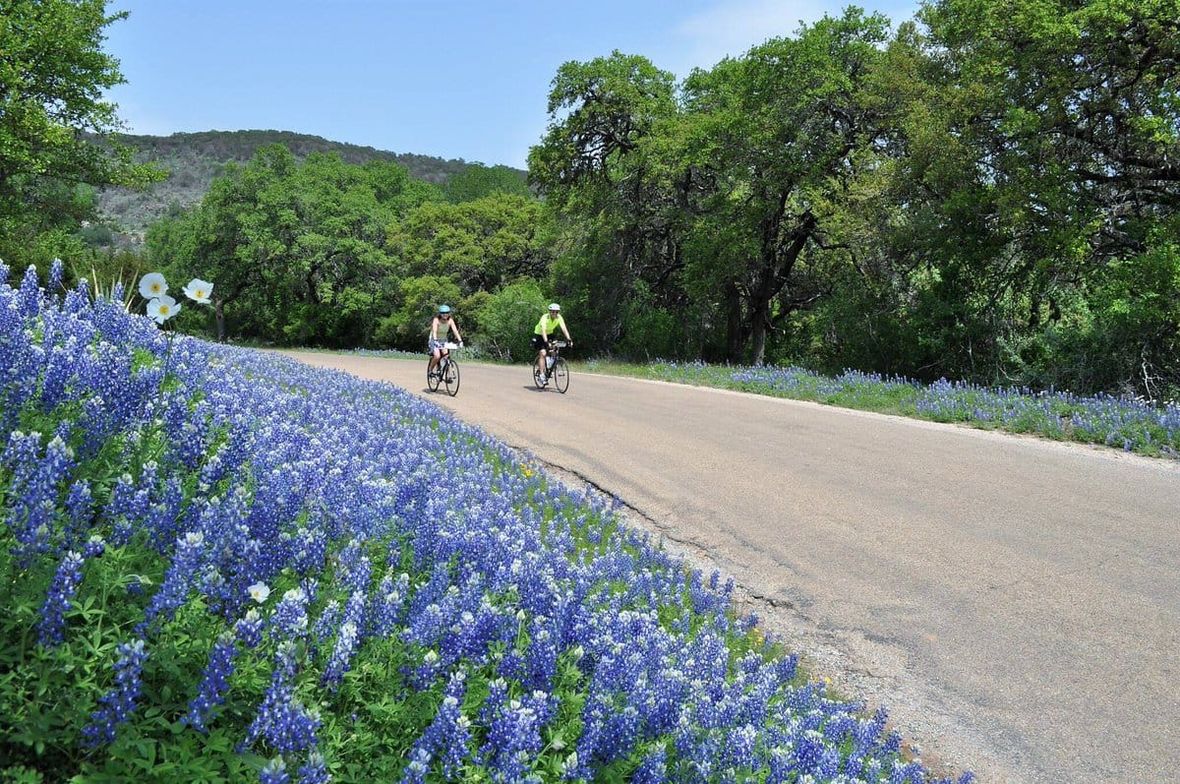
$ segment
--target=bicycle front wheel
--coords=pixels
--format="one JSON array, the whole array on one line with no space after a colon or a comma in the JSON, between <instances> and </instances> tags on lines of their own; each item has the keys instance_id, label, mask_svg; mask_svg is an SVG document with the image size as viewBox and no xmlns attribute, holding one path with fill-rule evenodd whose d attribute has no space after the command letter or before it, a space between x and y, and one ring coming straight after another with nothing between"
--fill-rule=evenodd
<instances>
[{"instance_id":1,"label":"bicycle front wheel","mask_svg":"<svg viewBox=\"0 0 1180 784\"><path fill-rule=\"evenodd\" d=\"M564 359L559 357L555 362L552 371L552 375L555 386L558 391L563 394L568 390L570 378L569 368Z\"/></svg>"},{"instance_id":2,"label":"bicycle front wheel","mask_svg":"<svg viewBox=\"0 0 1180 784\"><path fill-rule=\"evenodd\" d=\"M440 384L440 376L438 375L442 368L441 365L442 361L441 359L439 364L433 373L429 369L430 366L428 362L427 384L429 391L436 392Z\"/></svg>"},{"instance_id":3,"label":"bicycle front wheel","mask_svg":"<svg viewBox=\"0 0 1180 784\"><path fill-rule=\"evenodd\" d=\"M458 364L452 360L447 362L446 366L443 372L443 378L448 394L452 397L456 395L459 389L460 381L460 374Z\"/></svg>"}]
</instances>

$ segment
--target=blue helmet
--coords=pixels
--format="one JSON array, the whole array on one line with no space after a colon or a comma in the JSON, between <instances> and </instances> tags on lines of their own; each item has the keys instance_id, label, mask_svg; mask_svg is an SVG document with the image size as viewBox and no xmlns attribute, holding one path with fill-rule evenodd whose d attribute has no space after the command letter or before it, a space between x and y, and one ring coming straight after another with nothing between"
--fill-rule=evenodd
<instances>
[{"instance_id":1,"label":"blue helmet","mask_svg":"<svg viewBox=\"0 0 1180 784\"><path fill-rule=\"evenodd\" d=\"M438 314L446 314L451 312L452 308L448 305L443 304L438 307Z\"/></svg>"}]
</instances>

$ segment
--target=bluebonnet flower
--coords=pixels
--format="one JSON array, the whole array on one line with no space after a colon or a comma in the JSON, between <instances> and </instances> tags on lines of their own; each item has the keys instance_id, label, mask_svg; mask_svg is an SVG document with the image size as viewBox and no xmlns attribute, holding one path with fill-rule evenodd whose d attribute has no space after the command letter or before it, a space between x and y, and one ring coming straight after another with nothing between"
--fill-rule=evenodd
<instances>
[{"instance_id":1,"label":"bluebonnet flower","mask_svg":"<svg viewBox=\"0 0 1180 784\"><path fill-rule=\"evenodd\" d=\"M365 626L365 610L367 598L364 592L357 590L351 595L346 606L336 643L325 669L322 681L332 689L338 686L344 675L350 668L352 659L362 639Z\"/></svg>"},{"instance_id":2,"label":"bluebonnet flower","mask_svg":"<svg viewBox=\"0 0 1180 784\"><path fill-rule=\"evenodd\" d=\"M238 638L248 648L254 649L262 642L263 620L261 615L256 609L251 609L240 619L235 624L235 631Z\"/></svg>"},{"instance_id":3,"label":"bluebonnet flower","mask_svg":"<svg viewBox=\"0 0 1180 784\"><path fill-rule=\"evenodd\" d=\"M308 601L306 592L301 588L295 588L286 591L272 613L270 621L272 627L280 638L290 639L300 637L304 635L308 627L307 605Z\"/></svg>"},{"instance_id":4,"label":"bluebonnet flower","mask_svg":"<svg viewBox=\"0 0 1180 784\"><path fill-rule=\"evenodd\" d=\"M508 698L506 689L502 682L494 682L483 712L484 719L489 725L486 741L481 749L481 756L485 760L495 782L515 782L523 779L530 764L542 747L541 729L542 725L535 702L528 703Z\"/></svg>"},{"instance_id":5,"label":"bluebonnet flower","mask_svg":"<svg viewBox=\"0 0 1180 784\"><path fill-rule=\"evenodd\" d=\"M437 757L442 761L443 775L449 780L458 773L460 766L471 754L470 745L472 740L471 721L460 712L466 688L464 671L460 670L451 675L441 704L432 722L414 745L411 757L428 760Z\"/></svg>"},{"instance_id":6,"label":"bluebonnet flower","mask_svg":"<svg viewBox=\"0 0 1180 784\"><path fill-rule=\"evenodd\" d=\"M68 551L57 568L38 622L38 637L41 644L48 647L60 644L64 639L64 615L77 588L81 581L84 562L83 554L73 551Z\"/></svg>"},{"instance_id":7,"label":"bluebonnet flower","mask_svg":"<svg viewBox=\"0 0 1180 784\"><path fill-rule=\"evenodd\" d=\"M42 296L40 285L35 266L31 265L27 267L19 292L20 313L27 318L38 314L40 307Z\"/></svg>"},{"instance_id":8,"label":"bluebonnet flower","mask_svg":"<svg viewBox=\"0 0 1180 784\"><path fill-rule=\"evenodd\" d=\"M61 259L55 257L51 262L48 280L47 287L52 296L56 296L56 292L62 288L62 284L64 271L64 266Z\"/></svg>"},{"instance_id":9,"label":"bluebonnet flower","mask_svg":"<svg viewBox=\"0 0 1180 784\"><path fill-rule=\"evenodd\" d=\"M305 527L300 527L295 535L293 564L297 570L303 573L311 573L321 568L326 559L327 547L327 539L323 531L318 529L312 530Z\"/></svg>"},{"instance_id":10,"label":"bluebonnet flower","mask_svg":"<svg viewBox=\"0 0 1180 784\"><path fill-rule=\"evenodd\" d=\"M290 776L287 771L285 762L281 757L275 757L268 762L260 771L260 784L290 784Z\"/></svg>"},{"instance_id":11,"label":"bluebonnet flower","mask_svg":"<svg viewBox=\"0 0 1180 784\"><path fill-rule=\"evenodd\" d=\"M356 649L359 638L359 630L357 624L351 621L346 621L341 625L334 650L325 668L322 678L324 684L333 690L339 686L344 674L349 668L349 663Z\"/></svg>"},{"instance_id":12,"label":"bluebonnet flower","mask_svg":"<svg viewBox=\"0 0 1180 784\"><path fill-rule=\"evenodd\" d=\"M318 716L306 709L294 693L294 680L297 667L294 643L287 641L279 645L271 683L242 744L246 748L260 738L264 738L271 747L282 753L305 751L316 745L316 734L321 722Z\"/></svg>"},{"instance_id":13,"label":"bluebonnet flower","mask_svg":"<svg viewBox=\"0 0 1180 784\"><path fill-rule=\"evenodd\" d=\"M423 749L415 749L412 754L403 774L402 784L424 784L426 776L430 769L431 757L429 753Z\"/></svg>"},{"instance_id":14,"label":"bluebonnet flower","mask_svg":"<svg viewBox=\"0 0 1180 784\"><path fill-rule=\"evenodd\" d=\"M326 762L322 754L314 750L308 756L307 761L298 768L298 784L328 784L331 780L331 776L328 770Z\"/></svg>"},{"instance_id":15,"label":"bluebonnet flower","mask_svg":"<svg viewBox=\"0 0 1180 784\"><path fill-rule=\"evenodd\" d=\"M326 604L313 626L313 633L318 642L324 642L334 634L339 627L342 609L338 600L333 599Z\"/></svg>"},{"instance_id":16,"label":"bluebonnet flower","mask_svg":"<svg viewBox=\"0 0 1180 784\"><path fill-rule=\"evenodd\" d=\"M662 746L645 756L632 778L632 784L664 784L667 780L666 751Z\"/></svg>"},{"instance_id":17,"label":"bluebonnet flower","mask_svg":"<svg viewBox=\"0 0 1180 784\"><path fill-rule=\"evenodd\" d=\"M60 484L65 480L74 463L73 451L59 438L55 437L46 445L44 456L32 466L28 464L27 449L35 448L40 439L39 434L30 434L22 440L15 433L6 452L7 462L19 461L18 468L20 472L13 480L14 489L17 493L11 508L6 516L18 544L15 553L20 564L27 565L36 556L49 551L54 533L53 524Z\"/></svg>"},{"instance_id":18,"label":"bluebonnet flower","mask_svg":"<svg viewBox=\"0 0 1180 784\"><path fill-rule=\"evenodd\" d=\"M525 668L527 675L526 686L531 689L549 689L556 673L558 652L554 629L551 622L543 616L536 616L530 631L530 643L525 659Z\"/></svg>"},{"instance_id":19,"label":"bluebonnet flower","mask_svg":"<svg viewBox=\"0 0 1180 784\"><path fill-rule=\"evenodd\" d=\"M232 633L226 632L221 635L214 644L212 651L196 696L189 702L189 711L184 720L201 731L206 731L208 721L214 708L224 702L228 681L234 670L237 647L236 639Z\"/></svg>"},{"instance_id":20,"label":"bluebonnet flower","mask_svg":"<svg viewBox=\"0 0 1180 784\"><path fill-rule=\"evenodd\" d=\"M90 722L83 730L83 736L87 746L94 747L115 741L117 726L126 721L134 710L141 688L142 669L147 657L144 640L136 639L131 642L121 644L116 648L120 658L114 664L115 686L100 699L100 708L91 714Z\"/></svg>"},{"instance_id":21,"label":"bluebonnet flower","mask_svg":"<svg viewBox=\"0 0 1180 784\"><path fill-rule=\"evenodd\" d=\"M175 552L162 584L146 610L144 623L140 625L141 630L158 617L169 619L172 615L186 600L198 570L200 560L205 548L204 535L200 531L188 533L177 539Z\"/></svg>"},{"instance_id":22,"label":"bluebonnet flower","mask_svg":"<svg viewBox=\"0 0 1180 784\"><path fill-rule=\"evenodd\" d=\"M385 576L379 585L376 595L373 600L374 607L371 615L372 633L378 637L388 637L399 623L401 611L406 599L409 587L409 574L402 572L396 582L389 576Z\"/></svg>"},{"instance_id":23,"label":"bluebonnet flower","mask_svg":"<svg viewBox=\"0 0 1180 784\"><path fill-rule=\"evenodd\" d=\"M100 535L92 534L83 545L82 554L84 558L89 559L97 557L103 554L106 548L106 543Z\"/></svg>"}]
</instances>

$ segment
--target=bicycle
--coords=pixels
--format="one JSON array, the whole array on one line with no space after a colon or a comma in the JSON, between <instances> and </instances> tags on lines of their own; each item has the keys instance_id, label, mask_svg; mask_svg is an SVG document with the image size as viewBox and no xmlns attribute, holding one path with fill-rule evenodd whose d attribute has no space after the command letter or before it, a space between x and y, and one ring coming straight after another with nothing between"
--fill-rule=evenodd
<instances>
[{"instance_id":1,"label":"bicycle","mask_svg":"<svg viewBox=\"0 0 1180 784\"><path fill-rule=\"evenodd\" d=\"M564 358L560 357L560 349L569 346L566 341L553 340L549 342L548 354L546 358L547 367L543 374L533 362L533 376L535 385L539 389L543 389L552 377L555 387L562 395L568 390L570 377L568 366Z\"/></svg>"},{"instance_id":2,"label":"bicycle","mask_svg":"<svg viewBox=\"0 0 1180 784\"><path fill-rule=\"evenodd\" d=\"M451 342L446 342L442 347L444 351L435 370L431 372L428 365L427 382L430 392L436 392L441 384L445 384L446 392L453 397L458 393L460 382L460 373L457 361L451 358L450 352L459 348L458 344Z\"/></svg>"}]
</instances>

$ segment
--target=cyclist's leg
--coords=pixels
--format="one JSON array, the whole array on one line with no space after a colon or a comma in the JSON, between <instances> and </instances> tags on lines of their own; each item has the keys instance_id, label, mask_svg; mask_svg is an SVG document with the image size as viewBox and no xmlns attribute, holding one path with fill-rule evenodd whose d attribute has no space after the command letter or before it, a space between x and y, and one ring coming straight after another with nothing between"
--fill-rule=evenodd
<instances>
[{"instance_id":1,"label":"cyclist's leg","mask_svg":"<svg viewBox=\"0 0 1180 784\"><path fill-rule=\"evenodd\" d=\"M434 372L438 365L441 358L441 353L440 349L436 347L432 347L431 353L431 357L428 368L428 372Z\"/></svg>"}]
</instances>

